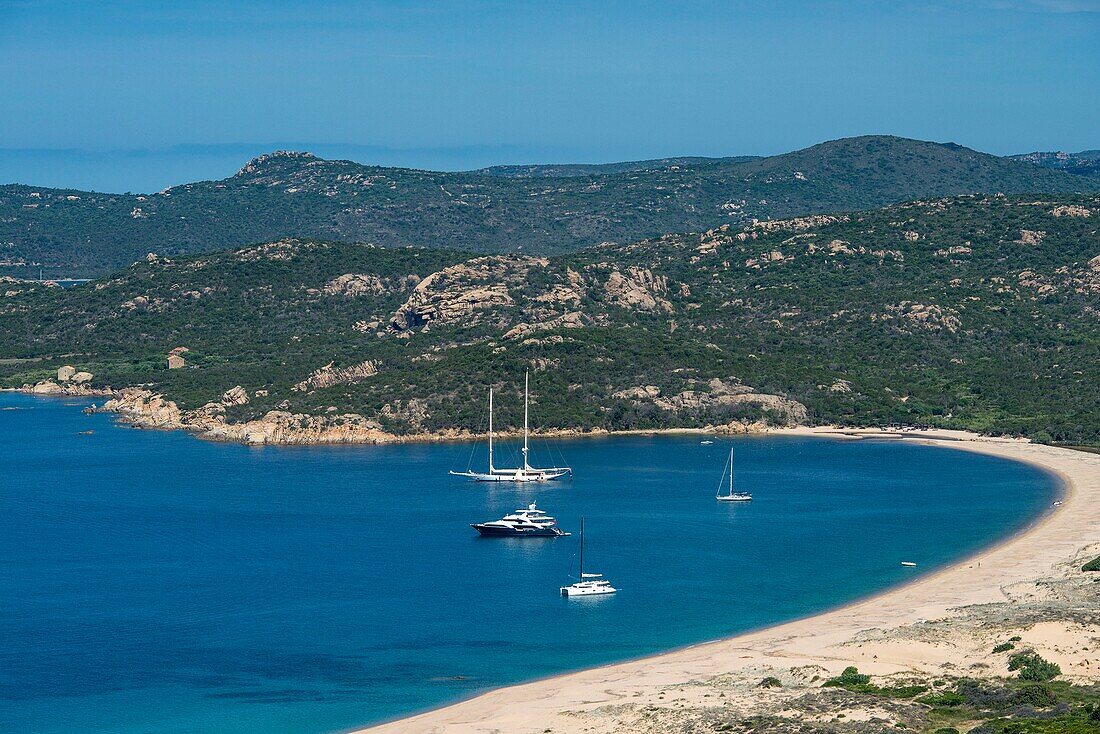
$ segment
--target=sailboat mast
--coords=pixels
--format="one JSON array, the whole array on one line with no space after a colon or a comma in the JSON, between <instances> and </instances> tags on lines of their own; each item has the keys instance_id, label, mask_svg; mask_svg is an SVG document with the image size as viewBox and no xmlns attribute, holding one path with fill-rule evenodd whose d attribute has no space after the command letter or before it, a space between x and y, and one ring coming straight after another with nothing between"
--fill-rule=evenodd
<instances>
[{"instance_id":1,"label":"sailboat mast","mask_svg":"<svg viewBox=\"0 0 1100 734\"><path fill-rule=\"evenodd\" d=\"M730 448L729 451L729 496L734 496L734 450Z\"/></svg>"},{"instance_id":2,"label":"sailboat mast","mask_svg":"<svg viewBox=\"0 0 1100 734\"><path fill-rule=\"evenodd\" d=\"M579 580L584 582L583 563L584 541L584 519L582 515L580 526L580 534L579 557Z\"/></svg>"},{"instance_id":3,"label":"sailboat mast","mask_svg":"<svg viewBox=\"0 0 1100 734\"><path fill-rule=\"evenodd\" d=\"M488 446L489 472L491 475L494 471L493 462L493 391L490 386L489 393L489 417L488 440Z\"/></svg>"},{"instance_id":4,"label":"sailboat mast","mask_svg":"<svg viewBox=\"0 0 1100 734\"><path fill-rule=\"evenodd\" d=\"M529 406L529 401L528 397L529 391L529 369L525 373L525 386L524 409L524 443L522 451L524 466L524 470L529 469L528 456L528 436L529 430L528 426Z\"/></svg>"}]
</instances>

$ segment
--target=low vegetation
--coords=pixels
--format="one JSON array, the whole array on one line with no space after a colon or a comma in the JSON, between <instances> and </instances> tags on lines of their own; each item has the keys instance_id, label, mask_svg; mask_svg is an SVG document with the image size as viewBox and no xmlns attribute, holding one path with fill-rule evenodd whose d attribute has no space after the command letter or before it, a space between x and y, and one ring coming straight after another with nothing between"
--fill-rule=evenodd
<instances>
[{"instance_id":1,"label":"low vegetation","mask_svg":"<svg viewBox=\"0 0 1100 734\"><path fill-rule=\"evenodd\" d=\"M970 196L909 203L853 215L764 223L592 248L556 257L476 257L453 251L290 240L201 256L147 259L95 283L66 290L13 281L0 288L0 385L14 387L50 378L66 363L94 373L93 387L144 385L193 410L240 384L249 401L226 408L230 421L254 419L274 409L321 415L358 413L397 433L485 428L485 392L496 386L499 426L520 425L523 371L533 369L533 414L539 427L610 430L801 422L875 426L908 425L965 429L1100 446L1100 196L1002 197ZM187 347L184 369L167 370L166 355L176 347Z\"/></svg>"},{"instance_id":2,"label":"low vegetation","mask_svg":"<svg viewBox=\"0 0 1100 734\"><path fill-rule=\"evenodd\" d=\"M871 677L860 673L856 667L850 666L843 671L841 675L827 680L822 686L827 687L837 687L859 693L887 698L893 698L906 699L913 698L930 690L927 685L916 683L897 685L881 686L871 683Z\"/></svg>"}]
</instances>

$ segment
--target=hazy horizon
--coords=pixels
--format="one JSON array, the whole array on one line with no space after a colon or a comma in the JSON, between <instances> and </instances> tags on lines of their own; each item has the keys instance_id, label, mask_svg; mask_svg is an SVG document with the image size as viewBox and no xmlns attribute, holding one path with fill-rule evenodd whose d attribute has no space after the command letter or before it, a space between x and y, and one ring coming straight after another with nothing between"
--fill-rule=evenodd
<instances>
[{"instance_id":1,"label":"hazy horizon","mask_svg":"<svg viewBox=\"0 0 1100 734\"><path fill-rule=\"evenodd\" d=\"M511 4L482 0L359 3L343 0L196 1L183 6L113 0L99 2L0 0L0 64L12 70L0 91L1 181L113 191L155 191L176 183L229 176L250 156L285 144L369 163L449 170L513 163L604 162L675 156L770 155L867 132L958 143L999 155L1045 150L1080 151L1100 145L1100 95L1087 92L1100 86L1100 0L974 0L947 4L929 0L831 2L740 0L688 0L673 5L646 0L636 2Z\"/></svg>"}]
</instances>

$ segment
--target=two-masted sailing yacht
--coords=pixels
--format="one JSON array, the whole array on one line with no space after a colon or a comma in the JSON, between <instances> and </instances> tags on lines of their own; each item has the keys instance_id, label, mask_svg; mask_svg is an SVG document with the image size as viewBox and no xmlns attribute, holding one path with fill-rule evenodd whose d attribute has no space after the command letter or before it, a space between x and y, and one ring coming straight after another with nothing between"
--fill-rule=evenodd
<instances>
[{"instance_id":1,"label":"two-masted sailing yacht","mask_svg":"<svg viewBox=\"0 0 1100 734\"><path fill-rule=\"evenodd\" d=\"M585 573L583 564L584 556L584 519L582 516L580 524L579 569L578 581L570 585L561 587L559 592L566 597L603 595L615 593L619 590L615 588L599 573Z\"/></svg>"},{"instance_id":2,"label":"two-masted sailing yacht","mask_svg":"<svg viewBox=\"0 0 1100 734\"><path fill-rule=\"evenodd\" d=\"M744 502L752 500L752 495L747 492L733 492L733 472L734 452L731 448L727 466L729 471L729 477L728 490L726 494L721 494L721 483L719 491L716 495L716 500L723 502ZM722 479L724 480L726 476L724 472Z\"/></svg>"},{"instance_id":3,"label":"two-masted sailing yacht","mask_svg":"<svg viewBox=\"0 0 1100 734\"><path fill-rule=\"evenodd\" d=\"M555 480L572 473L570 467L560 467L538 468L530 466L528 459L529 451L529 371L525 376L524 413L524 423L522 457L522 466L514 468L498 468L493 465L493 392L491 387L489 393L488 467L487 473L469 470L462 472L451 471L450 474L465 477L480 482L533 482Z\"/></svg>"}]
</instances>

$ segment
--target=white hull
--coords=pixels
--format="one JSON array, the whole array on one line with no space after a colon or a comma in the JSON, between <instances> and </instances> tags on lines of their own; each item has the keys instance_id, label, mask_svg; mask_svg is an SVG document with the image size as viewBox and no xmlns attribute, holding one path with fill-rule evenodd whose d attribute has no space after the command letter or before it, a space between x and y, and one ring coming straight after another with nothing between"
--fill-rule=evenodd
<instances>
[{"instance_id":1,"label":"white hull","mask_svg":"<svg viewBox=\"0 0 1100 734\"><path fill-rule=\"evenodd\" d=\"M554 468L548 469L529 470L525 471L521 470L514 471L500 470L493 473L465 472L450 471L450 475L465 477L477 482L505 482L520 483L554 481L571 473L569 469Z\"/></svg>"},{"instance_id":2,"label":"white hull","mask_svg":"<svg viewBox=\"0 0 1100 734\"><path fill-rule=\"evenodd\" d=\"M593 596L606 595L616 593L618 590L606 582L580 582L569 586L561 587L561 594L566 597Z\"/></svg>"},{"instance_id":3,"label":"white hull","mask_svg":"<svg viewBox=\"0 0 1100 734\"><path fill-rule=\"evenodd\" d=\"M752 501L752 496L738 496L718 495L715 499L721 502L747 502Z\"/></svg>"}]
</instances>

